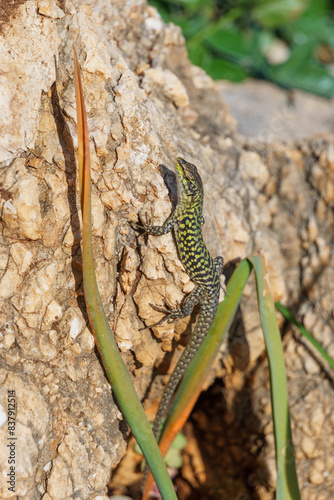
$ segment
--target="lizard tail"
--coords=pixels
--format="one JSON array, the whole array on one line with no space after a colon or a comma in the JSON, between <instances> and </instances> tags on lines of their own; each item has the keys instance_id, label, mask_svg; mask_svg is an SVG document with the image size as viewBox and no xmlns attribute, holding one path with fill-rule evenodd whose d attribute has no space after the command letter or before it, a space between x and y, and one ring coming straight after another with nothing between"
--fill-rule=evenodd
<instances>
[{"instance_id":1,"label":"lizard tail","mask_svg":"<svg viewBox=\"0 0 334 500\"><path fill-rule=\"evenodd\" d=\"M201 303L201 311L193 334L188 344L184 350L164 390L158 409L153 426L153 433L158 442L162 431L162 424L164 416L170 404L176 389L182 377L206 336L210 329L214 319L217 306L210 301ZM147 464L143 473L142 490L144 490L149 471ZM218 303L219 294L216 298Z\"/></svg>"}]
</instances>

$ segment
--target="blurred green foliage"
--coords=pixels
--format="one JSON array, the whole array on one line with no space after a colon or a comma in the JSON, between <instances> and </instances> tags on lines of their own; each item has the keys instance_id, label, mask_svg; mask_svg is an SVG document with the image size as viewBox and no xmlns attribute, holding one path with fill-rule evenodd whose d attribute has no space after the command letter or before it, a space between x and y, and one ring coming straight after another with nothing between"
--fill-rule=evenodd
<instances>
[{"instance_id":1,"label":"blurred green foliage","mask_svg":"<svg viewBox=\"0 0 334 500\"><path fill-rule=\"evenodd\" d=\"M186 40L190 58L193 63L202 67L215 79L226 79L234 81L241 81L247 77L266 79L286 88L297 88L327 97L334 96L334 10L329 0L169 0L149 0L149 3L157 8L165 22L173 22L182 28Z\"/></svg>"}]
</instances>

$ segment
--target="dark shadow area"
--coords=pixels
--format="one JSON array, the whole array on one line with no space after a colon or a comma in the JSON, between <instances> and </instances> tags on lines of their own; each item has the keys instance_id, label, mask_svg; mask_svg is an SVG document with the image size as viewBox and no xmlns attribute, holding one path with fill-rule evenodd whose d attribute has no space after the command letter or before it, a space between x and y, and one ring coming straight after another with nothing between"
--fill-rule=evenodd
<instances>
[{"instance_id":1,"label":"dark shadow area","mask_svg":"<svg viewBox=\"0 0 334 500\"><path fill-rule=\"evenodd\" d=\"M175 172L167 167L163 164L160 164L159 166L161 174L164 180L166 186L169 192L169 196L173 204L173 210L175 209L177 202L177 191L176 184L177 186L176 176Z\"/></svg>"},{"instance_id":2,"label":"dark shadow area","mask_svg":"<svg viewBox=\"0 0 334 500\"><path fill-rule=\"evenodd\" d=\"M191 431L198 447L204 469L205 484L199 481L196 489L190 481L181 477L176 480L180 494L180 498L190 500L215 500L219 499L240 500L260 500L259 489L270 491L269 480L269 472L266 465L260 455L266 443L261 424L253 405L252 375L248 376L243 387L239 390L225 384L224 380L219 379L205 392L200 397L190 418L188 426L192 427ZM180 493L188 488L188 494ZM190 457L190 467L194 458Z\"/></svg>"}]
</instances>

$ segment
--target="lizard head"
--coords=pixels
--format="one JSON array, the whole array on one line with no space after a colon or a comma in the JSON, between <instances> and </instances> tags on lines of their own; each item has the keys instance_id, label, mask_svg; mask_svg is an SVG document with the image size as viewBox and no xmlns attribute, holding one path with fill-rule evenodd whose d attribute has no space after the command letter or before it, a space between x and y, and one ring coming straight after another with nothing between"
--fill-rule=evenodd
<instances>
[{"instance_id":1,"label":"lizard head","mask_svg":"<svg viewBox=\"0 0 334 500\"><path fill-rule=\"evenodd\" d=\"M180 200L185 200L190 198L193 202L196 198L200 202L203 198L203 184L197 169L196 166L190 163L179 157L176 159L177 177L177 183L178 195Z\"/></svg>"}]
</instances>

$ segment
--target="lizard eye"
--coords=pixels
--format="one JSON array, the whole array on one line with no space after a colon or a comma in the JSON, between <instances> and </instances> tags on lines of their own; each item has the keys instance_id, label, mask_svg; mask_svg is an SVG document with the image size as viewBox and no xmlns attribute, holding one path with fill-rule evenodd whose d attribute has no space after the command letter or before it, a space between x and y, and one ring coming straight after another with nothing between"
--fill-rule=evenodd
<instances>
[{"instance_id":1,"label":"lizard eye","mask_svg":"<svg viewBox=\"0 0 334 500\"><path fill-rule=\"evenodd\" d=\"M186 177L188 181L193 182L194 182L194 177L193 173L190 169L186 168L185 169L185 177Z\"/></svg>"}]
</instances>

